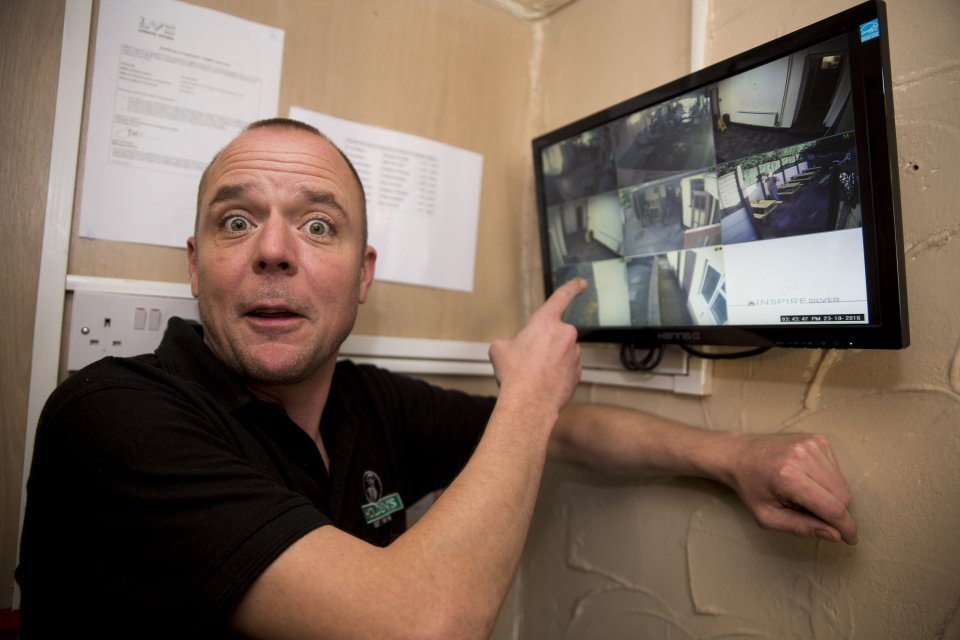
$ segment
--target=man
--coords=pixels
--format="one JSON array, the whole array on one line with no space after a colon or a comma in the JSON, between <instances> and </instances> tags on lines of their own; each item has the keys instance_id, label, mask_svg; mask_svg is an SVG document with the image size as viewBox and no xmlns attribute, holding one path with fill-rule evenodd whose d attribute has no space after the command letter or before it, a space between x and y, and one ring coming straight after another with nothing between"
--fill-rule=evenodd
<instances>
[{"instance_id":1,"label":"man","mask_svg":"<svg viewBox=\"0 0 960 640\"><path fill-rule=\"evenodd\" d=\"M766 174L764 181L766 185L769 198L775 200L779 199L778 184L779 180L775 174L771 172Z\"/></svg>"},{"instance_id":2,"label":"man","mask_svg":"<svg viewBox=\"0 0 960 640\"><path fill-rule=\"evenodd\" d=\"M639 413L610 407L567 405L580 375L575 329L561 321L562 312L585 284L574 280L556 291L515 338L493 342L490 352L500 390L496 401L440 389L369 367L337 362L337 354L372 283L377 253L367 245L363 193L356 174L342 153L314 128L280 119L255 123L218 154L201 179L195 235L187 243L192 290L200 307L203 329L173 320L157 353L132 359L107 359L77 373L53 394L40 421L30 482L18 579L23 589L23 637L63 634L84 615L91 615L97 634L106 637L228 637L294 638L487 637L520 557L546 456L623 474L693 474L724 482L736 490L761 525L802 535L855 543L858 531L846 508L850 494L827 444L819 437L757 437L701 431ZM422 519L405 532L402 508L442 485L447 489Z\"/></svg>"}]
</instances>

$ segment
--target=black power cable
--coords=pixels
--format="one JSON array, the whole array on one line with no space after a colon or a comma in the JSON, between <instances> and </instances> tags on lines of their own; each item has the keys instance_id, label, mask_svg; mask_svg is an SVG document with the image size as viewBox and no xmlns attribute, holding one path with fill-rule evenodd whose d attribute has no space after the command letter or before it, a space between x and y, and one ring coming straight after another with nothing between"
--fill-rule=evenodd
<instances>
[{"instance_id":1,"label":"black power cable","mask_svg":"<svg viewBox=\"0 0 960 640\"><path fill-rule=\"evenodd\" d=\"M635 351L637 346L630 344L622 344L620 351L620 360L625 369L632 371L650 371L656 368L661 362L663 355L663 349L661 345L657 345L648 349L647 353L643 358L638 360Z\"/></svg>"}]
</instances>

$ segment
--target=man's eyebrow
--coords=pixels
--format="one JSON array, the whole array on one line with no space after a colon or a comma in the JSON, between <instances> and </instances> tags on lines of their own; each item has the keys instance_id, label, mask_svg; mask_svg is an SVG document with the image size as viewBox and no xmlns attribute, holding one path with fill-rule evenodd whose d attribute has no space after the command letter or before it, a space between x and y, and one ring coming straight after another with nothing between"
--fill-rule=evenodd
<instances>
[{"instance_id":1,"label":"man's eyebrow","mask_svg":"<svg viewBox=\"0 0 960 640\"><path fill-rule=\"evenodd\" d=\"M333 193L326 191L320 191L306 187L299 188L299 191L310 203L318 205L324 205L331 206L339 211L343 216L348 217L345 209L337 199Z\"/></svg>"},{"instance_id":2,"label":"man's eyebrow","mask_svg":"<svg viewBox=\"0 0 960 640\"><path fill-rule=\"evenodd\" d=\"M226 185L219 188L215 193L207 206L213 206L222 202L232 200L241 197L252 189L252 185L245 183L240 184Z\"/></svg>"},{"instance_id":3,"label":"man's eyebrow","mask_svg":"<svg viewBox=\"0 0 960 640\"><path fill-rule=\"evenodd\" d=\"M339 202L334 194L328 191L318 190L307 187L301 187L296 190L311 204L329 206L335 209L345 217L349 217L344 206ZM212 207L220 203L240 198L256 188L248 182L221 186L214 194L207 206Z\"/></svg>"}]
</instances>

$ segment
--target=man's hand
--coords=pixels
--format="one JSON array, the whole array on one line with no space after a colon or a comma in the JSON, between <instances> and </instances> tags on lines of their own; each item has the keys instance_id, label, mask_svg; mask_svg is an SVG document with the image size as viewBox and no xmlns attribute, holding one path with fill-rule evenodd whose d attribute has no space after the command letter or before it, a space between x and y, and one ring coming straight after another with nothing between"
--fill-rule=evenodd
<instances>
[{"instance_id":1,"label":"man's hand","mask_svg":"<svg viewBox=\"0 0 960 640\"><path fill-rule=\"evenodd\" d=\"M731 484L761 527L805 536L856 544L858 540L857 526L847 509L850 502L849 488L827 441L821 435L793 434L744 436L732 470L733 478Z\"/></svg>"},{"instance_id":2,"label":"man's hand","mask_svg":"<svg viewBox=\"0 0 960 640\"><path fill-rule=\"evenodd\" d=\"M555 291L547 301L533 314L525 328L513 338L494 341L491 345L489 353L502 394L515 394L529 402L544 403L550 408L559 411L569 400L580 378L580 351L576 341L577 333L574 327L562 321L562 315L572 300L586 288L586 280L578 278L566 283Z\"/></svg>"}]
</instances>

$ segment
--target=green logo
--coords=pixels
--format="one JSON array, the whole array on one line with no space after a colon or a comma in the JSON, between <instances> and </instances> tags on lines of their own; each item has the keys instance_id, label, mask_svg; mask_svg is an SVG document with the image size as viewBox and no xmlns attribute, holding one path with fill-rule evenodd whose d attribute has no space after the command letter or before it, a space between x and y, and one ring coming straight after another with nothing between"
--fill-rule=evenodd
<instances>
[{"instance_id":1,"label":"green logo","mask_svg":"<svg viewBox=\"0 0 960 640\"><path fill-rule=\"evenodd\" d=\"M400 511L404 508L402 500L398 493L392 493L373 503L369 503L362 506L364 517L367 524L373 524L394 513Z\"/></svg>"}]
</instances>

